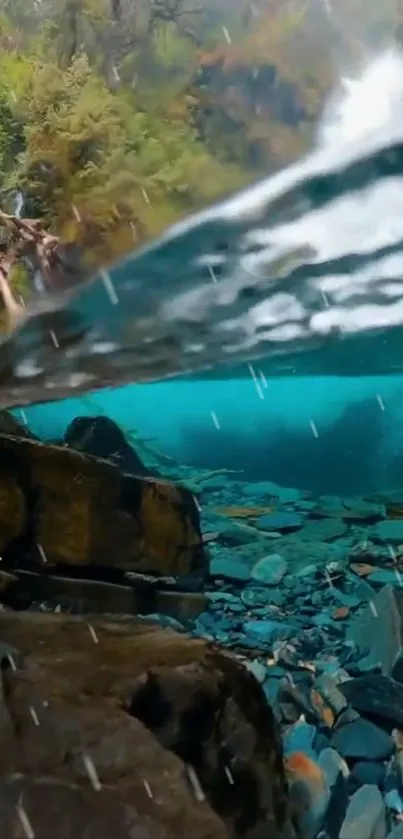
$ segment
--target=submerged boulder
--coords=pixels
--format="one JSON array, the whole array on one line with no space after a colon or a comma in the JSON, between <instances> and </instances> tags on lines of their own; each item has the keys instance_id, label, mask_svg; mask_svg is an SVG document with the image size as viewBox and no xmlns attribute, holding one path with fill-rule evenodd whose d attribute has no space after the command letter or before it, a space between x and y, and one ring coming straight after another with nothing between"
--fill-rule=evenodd
<instances>
[{"instance_id":1,"label":"submerged boulder","mask_svg":"<svg viewBox=\"0 0 403 839\"><path fill-rule=\"evenodd\" d=\"M205 566L197 507L190 490L161 481L124 475L113 464L62 446L48 445L35 440L0 434L0 549L2 533L4 547L24 535L24 548L35 563L44 566L61 563L76 566L96 565L118 569L151 572L164 575L181 575L203 570ZM25 507L28 519L24 528Z\"/></svg>"},{"instance_id":2,"label":"submerged boulder","mask_svg":"<svg viewBox=\"0 0 403 839\"><path fill-rule=\"evenodd\" d=\"M292 839L296 835L289 821L287 792L280 744L274 718L257 681L236 659L208 647L204 642L133 619L110 621L93 617L92 623L68 616L0 613L0 636L3 646L0 728L0 835L17 836L20 803L32 827L32 836L80 839L93 834L98 839L137 837L152 839L176 839L181 835L198 839Z\"/></svg>"},{"instance_id":3,"label":"submerged boulder","mask_svg":"<svg viewBox=\"0 0 403 839\"><path fill-rule=\"evenodd\" d=\"M100 416L90 417L84 416L75 418L66 430L64 441L69 447L81 452L112 461L123 471L135 475L152 476L153 472L144 465L135 451L128 443L121 428L113 420L106 416Z\"/></svg>"}]
</instances>

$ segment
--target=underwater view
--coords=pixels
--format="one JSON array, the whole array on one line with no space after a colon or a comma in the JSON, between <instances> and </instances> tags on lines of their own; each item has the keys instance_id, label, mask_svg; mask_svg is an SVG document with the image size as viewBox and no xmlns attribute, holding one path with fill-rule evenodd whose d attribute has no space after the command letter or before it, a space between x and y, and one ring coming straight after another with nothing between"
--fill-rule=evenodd
<instances>
[{"instance_id":1,"label":"underwater view","mask_svg":"<svg viewBox=\"0 0 403 839\"><path fill-rule=\"evenodd\" d=\"M0 0L0 839L403 839L403 0L61 0Z\"/></svg>"}]
</instances>

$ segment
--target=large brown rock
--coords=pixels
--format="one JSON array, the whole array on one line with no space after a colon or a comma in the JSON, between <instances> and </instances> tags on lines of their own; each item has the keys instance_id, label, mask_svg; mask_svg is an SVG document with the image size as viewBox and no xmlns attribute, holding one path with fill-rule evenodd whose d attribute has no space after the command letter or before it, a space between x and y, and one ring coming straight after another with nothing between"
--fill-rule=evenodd
<instances>
[{"instance_id":1,"label":"large brown rock","mask_svg":"<svg viewBox=\"0 0 403 839\"><path fill-rule=\"evenodd\" d=\"M160 481L134 476L125 476L112 464L62 446L47 445L35 440L0 434L0 548L20 536L24 528L24 506L21 487L29 507L29 524L26 535L30 540L31 556L39 563L60 563L79 566L94 565L169 575L187 574L205 569L198 513L191 491Z\"/></svg>"},{"instance_id":2,"label":"large brown rock","mask_svg":"<svg viewBox=\"0 0 403 839\"><path fill-rule=\"evenodd\" d=\"M27 507L24 495L16 479L6 467L3 476L0 477L0 551L2 552L13 541L19 539L23 534L25 530L27 522ZM1 464L0 466L0 475L1 475Z\"/></svg>"},{"instance_id":3,"label":"large brown rock","mask_svg":"<svg viewBox=\"0 0 403 839\"><path fill-rule=\"evenodd\" d=\"M2 700L0 704L0 835L21 839L21 820L28 819L34 835L46 839L93 839L128 839L186 839L291 839L296 836L288 820L288 803L281 751L273 717L257 681L234 659L208 647L204 642L129 619L112 622L94 618L91 624L68 616L0 613L0 654L2 658Z\"/></svg>"}]
</instances>

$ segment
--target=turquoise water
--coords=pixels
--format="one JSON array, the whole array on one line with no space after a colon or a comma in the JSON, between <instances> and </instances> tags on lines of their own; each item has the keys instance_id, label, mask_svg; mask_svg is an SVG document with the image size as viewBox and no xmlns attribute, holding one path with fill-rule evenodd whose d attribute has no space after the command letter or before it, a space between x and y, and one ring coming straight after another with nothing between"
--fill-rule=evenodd
<instances>
[{"instance_id":1,"label":"turquoise water","mask_svg":"<svg viewBox=\"0 0 403 839\"><path fill-rule=\"evenodd\" d=\"M23 414L33 432L43 440L61 439L71 421L77 416L106 414L125 429L153 442L158 449L179 463L206 469L233 468L246 480L272 480L280 484L318 492L350 494L383 491L401 487L403 480L403 376L386 377L344 378L329 377L273 379L260 377L258 366L242 378L223 380L203 379L170 381L145 385L129 385L118 389L98 391L85 399L77 398L25 408ZM21 417L18 408L14 415Z\"/></svg>"},{"instance_id":2,"label":"turquoise water","mask_svg":"<svg viewBox=\"0 0 403 839\"><path fill-rule=\"evenodd\" d=\"M403 57L391 50L373 62L329 102L317 131L316 145L309 156L280 173L170 229L159 241L132 255L68 299L41 298L39 311L32 311L10 345L19 362L4 371L3 404L24 405L24 417L34 432L44 440L61 439L75 416L107 414L135 440L147 440L178 464L205 470L227 469L244 481L271 480L282 486L341 496L374 494L403 488L403 225L403 115L401 107Z\"/></svg>"}]
</instances>

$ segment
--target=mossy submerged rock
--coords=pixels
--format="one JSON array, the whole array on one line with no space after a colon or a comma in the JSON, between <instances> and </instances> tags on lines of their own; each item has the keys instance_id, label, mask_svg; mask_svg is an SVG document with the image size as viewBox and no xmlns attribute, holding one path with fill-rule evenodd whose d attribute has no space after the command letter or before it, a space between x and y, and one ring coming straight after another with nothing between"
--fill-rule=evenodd
<instances>
[{"instance_id":1,"label":"mossy submerged rock","mask_svg":"<svg viewBox=\"0 0 403 839\"><path fill-rule=\"evenodd\" d=\"M17 498L18 485L22 488L29 506L29 534L32 550L38 562L61 563L78 566L95 565L172 575L205 570L198 513L191 491L160 481L132 476L123 476L115 466L105 461L59 446L51 446L37 441L0 434L0 540L3 526L7 533L13 520L9 499L11 490L1 489L16 481L13 498ZM18 518L18 527L11 528L8 543L22 534L23 522ZM5 494L5 513L2 512L1 498L2 490Z\"/></svg>"},{"instance_id":2,"label":"mossy submerged rock","mask_svg":"<svg viewBox=\"0 0 403 839\"><path fill-rule=\"evenodd\" d=\"M69 616L0 613L0 637L5 648L19 651L13 660L3 659L3 694L0 718L0 802L0 834L13 837L18 823L17 805L22 792L24 808L35 835L48 839L57 834L65 839L84 839L90 827L99 839L138 837L173 839L186 836L203 839L294 839L295 833L289 821L287 795L281 750L273 715L256 680L235 659L210 648L203 642L133 619L110 621L93 617L91 624Z\"/></svg>"},{"instance_id":3,"label":"mossy submerged rock","mask_svg":"<svg viewBox=\"0 0 403 839\"><path fill-rule=\"evenodd\" d=\"M70 424L65 432L64 441L69 447L75 450L114 462L122 471L132 474L151 477L154 473L144 465L132 446L128 443L122 430L115 421L105 415L91 417L85 416L78 416Z\"/></svg>"}]
</instances>

